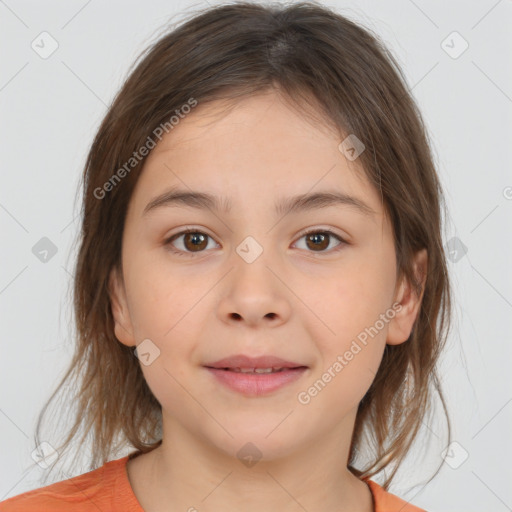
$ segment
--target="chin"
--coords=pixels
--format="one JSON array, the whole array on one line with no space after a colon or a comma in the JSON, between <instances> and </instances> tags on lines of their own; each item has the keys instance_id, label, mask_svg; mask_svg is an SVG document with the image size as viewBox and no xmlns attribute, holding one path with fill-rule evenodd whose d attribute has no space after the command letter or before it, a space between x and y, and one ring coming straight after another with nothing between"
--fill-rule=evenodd
<instances>
[{"instance_id":1,"label":"chin","mask_svg":"<svg viewBox=\"0 0 512 512\"><path fill-rule=\"evenodd\" d=\"M228 457L235 458L248 467L252 467L257 462L267 462L276 461L288 457L300 448L301 440L297 439L292 435L284 430L280 432L281 427L275 428L280 422L272 421L267 422L263 422L246 429L241 428L237 424L237 428L232 424L227 428L233 437L224 434L221 439L212 440L212 444L215 444L217 449L225 453Z\"/></svg>"}]
</instances>

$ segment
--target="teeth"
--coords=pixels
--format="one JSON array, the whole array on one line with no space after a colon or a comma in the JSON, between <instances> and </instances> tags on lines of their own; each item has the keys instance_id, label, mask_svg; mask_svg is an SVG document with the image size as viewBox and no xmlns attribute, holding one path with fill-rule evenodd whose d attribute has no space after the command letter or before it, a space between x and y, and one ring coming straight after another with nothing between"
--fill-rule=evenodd
<instances>
[{"instance_id":1,"label":"teeth","mask_svg":"<svg viewBox=\"0 0 512 512\"><path fill-rule=\"evenodd\" d=\"M277 372L282 370L282 368L243 368L245 369L239 368L232 368L231 371L242 373L260 373L258 374L267 373L272 373Z\"/></svg>"}]
</instances>

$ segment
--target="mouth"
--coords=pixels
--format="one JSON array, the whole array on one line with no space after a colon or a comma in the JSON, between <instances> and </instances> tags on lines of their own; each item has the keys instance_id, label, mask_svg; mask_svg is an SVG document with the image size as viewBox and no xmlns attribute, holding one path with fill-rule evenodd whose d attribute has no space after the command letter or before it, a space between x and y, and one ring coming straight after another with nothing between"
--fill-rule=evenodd
<instances>
[{"instance_id":1,"label":"mouth","mask_svg":"<svg viewBox=\"0 0 512 512\"><path fill-rule=\"evenodd\" d=\"M206 363L204 366L229 371L254 372L263 373L276 372L281 370L294 369L306 366L300 363L283 359L279 357L271 355L265 355L254 357L243 354L238 354L229 356L211 363Z\"/></svg>"},{"instance_id":2,"label":"mouth","mask_svg":"<svg viewBox=\"0 0 512 512\"><path fill-rule=\"evenodd\" d=\"M232 372L236 373L251 374L259 375L264 374L268 374L279 373L285 371L297 370L302 369L306 369L306 366L288 367L282 367L272 368L274 367L264 368L257 367L252 368L228 367L223 368L207 366L205 367L212 369Z\"/></svg>"},{"instance_id":3,"label":"mouth","mask_svg":"<svg viewBox=\"0 0 512 512\"><path fill-rule=\"evenodd\" d=\"M276 391L298 380L308 371L309 367L298 362L290 361L271 355L265 355L254 357L243 354L236 354L205 365L205 367L215 379L214 383L219 383L231 390L246 396L254 397L268 394Z\"/></svg>"},{"instance_id":4,"label":"mouth","mask_svg":"<svg viewBox=\"0 0 512 512\"><path fill-rule=\"evenodd\" d=\"M309 368L305 366L280 368L218 368L206 366L206 368L214 378L215 382L230 390L247 397L258 397L274 393L283 388L290 385L298 380L306 373Z\"/></svg>"}]
</instances>

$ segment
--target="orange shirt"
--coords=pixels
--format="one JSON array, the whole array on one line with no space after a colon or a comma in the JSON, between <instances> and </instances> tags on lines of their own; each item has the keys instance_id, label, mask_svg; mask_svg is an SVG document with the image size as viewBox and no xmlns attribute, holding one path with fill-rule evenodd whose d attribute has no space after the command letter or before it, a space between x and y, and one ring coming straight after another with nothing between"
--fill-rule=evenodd
<instances>
[{"instance_id":1,"label":"orange shirt","mask_svg":"<svg viewBox=\"0 0 512 512\"><path fill-rule=\"evenodd\" d=\"M129 455L122 458L105 463L102 467L84 474L34 490L28 491L0 502L0 512L145 512L139 503L131 487L126 468ZM424 510L411 505L398 497L386 491L374 481L367 479L363 479L369 486L373 496L375 512L425 512Z\"/></svg>"}]
</instances>

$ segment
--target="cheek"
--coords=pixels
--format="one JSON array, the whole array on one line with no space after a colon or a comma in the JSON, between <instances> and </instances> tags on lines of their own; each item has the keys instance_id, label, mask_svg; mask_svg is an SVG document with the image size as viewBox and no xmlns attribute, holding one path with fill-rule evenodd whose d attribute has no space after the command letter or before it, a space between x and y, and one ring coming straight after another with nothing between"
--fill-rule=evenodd
<instances>
[{"instance_id":1,"label":"cheek","mask_svg":"<svg viewBox=\"0 0 512 512\"><path fill-rule=\"evenodd\" d=\"M326 303L337 327L336 331L345 337L348 335L354 337L366 328L370 328L391 306L394 283L394 274L388 263L388 259L383 257L382 251L361 252L357 256L357 260L352 264L348 263L341 273L333 278L329 290L330 300ZM387 323L384 329L384 335L387 328Z\"/></svg>"},{"instance_id":2,"label":"cheek","mask_svg":"<svg viewBox=\"0 0 512 512\"><path fill-rule=\"evenodd\" d=\"M329 371L337 376L331 380L338 383L330 387L334 388L338 385L348 388L343 393L350 393L349 389L353 390L355 398L361 398L377 372L385 345L390 318L392 283L389 277L385 277L385 269L370 258L366 262L360 257L357 263L332 276L326 283L321 294L317 292L317 310L330 330L323 329L322 336L318 330L316 334L321 342L319 349L322 354L323 371ZM328 374L324 380L330 379Z\"/></svg>"},{"instance_id":3,"label":"cheek","mask_svg":"<svg viewBox=\"0 0 512 512\"><path fill-rule=\"evenodd\" d=\"M202 413L200 406L191 396L190 392L192 390L181 366L175 362L180 360L178 357L169 357L168 353L162 352L161 356L148 366L141 365L142 372L145 380L150 390L162 407L163 411L177 417L183 416L184 414L199 415Z\"/></svg>"},{"instance_id":4,"label":"cheek","mask_svg":"<svg viewBox=\"0 0 512 512\"><path fill-rule=\"evenodd\" d=\"M180 330L184 324L189 324L197 312L195 306L204 293L200 283L191 279L177 266L173 267L165 263L161 257L157 260L147 257L143 259L142 255L133 261L130 268L131 272L127 273L131 278L127 284L127 292L130 299L130 314L138 339L148 338L162 341L172 339Z\"/></svg>"},{"instance_id":5,"label":"cheek","mask_svg":"<svg viewBox=\"0 0 512 512\"><path fill-rule=\"evenodd\" d=\"M329 327L329 332L323 326L316 329L315 333L321 364L316 370L309 383L312 387L305 391L312 402L316 402L319 412L333 404L337 404L338 414L354 409L366 393L374 379L380 364L385 346L388 324L379 319L387 309L387 295L384 289L376 285L377 281L368 275L351 273L343 279L335 280L324 291L323 308L319 309L322 318Z\"/></svg>"},{"instance_id":6,"label":"cheek","mask_svg":"<svg viewBox=\"0 0 512 512\"><path fill-rule=\"evenodd\" d=\"M331 411L333 416L338 419L343 418L347 412L356 408L368 390L375 377L380 359L381 351L374 348L370 349L364 349L353 355L350 361L345 358L344 353L337 354L323 369L319 374L314 376L298 398L300 403L317 410L319 414L325 414L326 410Z\"/></svg>"},{"instance_id":7,"label":"cheek","mask_svg":"<svg viewBox=\"0 0 512 512\"><path fill-rule=\"evenodd\" d=\"M150 346L156 356L147 366L141 361L141 368L145 379L150 389L165 410L177 413L185 408L190 409L192 400L186 390L190 377L190 365L194 357L198 342L201 338L202 326L199 319L206 314L207 300L201 300L205 292L212 285L201 287L199 282L192 282L184 277L183 273L173 274L156 265L140 266L143 270L137 274L137 280L133 280L129 292L132 298L131 311L137 342L148 339L152 342Z\"/></svg>"}]
</instances>

